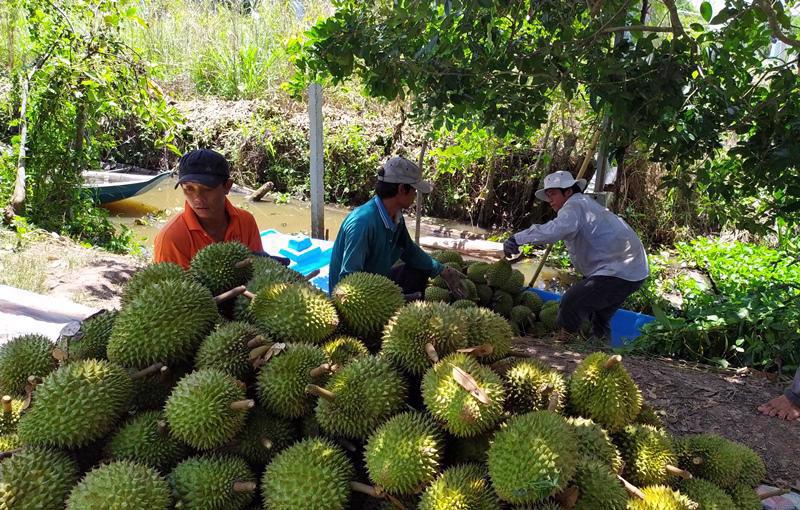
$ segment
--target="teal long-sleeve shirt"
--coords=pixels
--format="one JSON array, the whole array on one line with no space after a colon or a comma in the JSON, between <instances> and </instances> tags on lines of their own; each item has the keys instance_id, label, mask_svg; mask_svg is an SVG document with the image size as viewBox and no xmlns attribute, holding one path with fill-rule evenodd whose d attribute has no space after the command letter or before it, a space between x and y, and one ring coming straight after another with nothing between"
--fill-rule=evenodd
<instances>
[{"instance_id":1,"label":"teal long-sleeve shirt","mask_svg":"<svg viewBox=\"0 0 800 510\"><path fill-rule=\"evenodd\" d=\"M400 259L410 267L426 272L432 277L438 275L445 268L442 264L433 259L411 239L401 213L396 223L392 220L381 200L376 196L369 201L353 210L343 221L333 247L329 271L329 287L331 291L344 276L356 272L365 272L390 276L392 266Z\"/></svg>"}]
</instances>

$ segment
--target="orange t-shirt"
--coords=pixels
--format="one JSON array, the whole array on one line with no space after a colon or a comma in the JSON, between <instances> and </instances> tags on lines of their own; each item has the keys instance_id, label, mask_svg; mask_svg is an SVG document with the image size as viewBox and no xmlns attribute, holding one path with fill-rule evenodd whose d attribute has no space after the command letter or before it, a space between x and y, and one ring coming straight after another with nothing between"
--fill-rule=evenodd
<instances>
[{"instance_id":1,"label":"orange t-shirt","mask_svg":"<svg viewBox=\"0 0 800 510\"><path fill-rule=\"evenodd\" d=\"M160 230L155 239L154 246L154 262L174 262L188 269L191 259L198 251L215 242L202 227L196 215L189 205L185 203L183 213L175 216ZM236 207L226 197L225 206L229 218L229 222L223 241L239 241L255 253L263 251L260 234L254 217L248 212Z\"/></svg>"}]
</instances>

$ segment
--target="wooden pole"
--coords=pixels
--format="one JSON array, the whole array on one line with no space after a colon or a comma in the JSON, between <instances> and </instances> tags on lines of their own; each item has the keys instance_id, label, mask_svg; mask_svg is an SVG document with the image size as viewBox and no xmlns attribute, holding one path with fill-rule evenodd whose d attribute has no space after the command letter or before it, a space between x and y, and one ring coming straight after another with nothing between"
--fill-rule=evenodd
<instances>
[{"instance_id":1,"label":"wooden pole","mask_svg":"<svg viewBox=\"0 0 800 510\"><path fill-rule=\"evenodd\" d=\"M422 207L422 193L417 192L416 197L416 208L415 231L415 243L419 245L421 227ZM419 167L422 176L423 165L428 143L428 139L427 136L423 142L418 162Z\"/></svg>"},{"instance_id":2,"label":"wooden pole","mask_svg":"<svg viewBox=\"0 0 800 510\"><path fill-rule=\"evenodd\" d=\"M322 88L318 83L312 83L308 89L309 102L310 172L311 216L311 233L313 238L323 239L324 233L324 193L323 162L324 150L323 141Z\"/></svg>"}]
</instances>

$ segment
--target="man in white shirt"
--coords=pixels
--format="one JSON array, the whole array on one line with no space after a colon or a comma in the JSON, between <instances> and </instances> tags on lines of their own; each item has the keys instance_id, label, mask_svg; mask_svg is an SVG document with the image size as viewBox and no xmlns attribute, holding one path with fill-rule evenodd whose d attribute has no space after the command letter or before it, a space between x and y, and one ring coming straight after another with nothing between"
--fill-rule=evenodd
<instances>
[{"instance_id":1,"label":"man in white shirt","mask_svg":"<svg viewBox=\"0 0 800 510\"><path fill-rule=\"evenodd\" d=\"M567 248L573 267L585 277L565 292L561 299L557 321L561 329L559 337L565 339L576 333L585 319L592 324L592 333L599 338L608 338L610 334L610 319L626 298L640 287L649 274L649 266L644 248L638 236L627 223L591 198L583 194L586 183L585 179L575 180L569 171L559 171L545 176L543 189L538 190L535 195L538 199L549 202L557 214L555 219L545 224L535 225L511 236L504 244L504 251L507 257L519 253L519 245L551 243L563 240Z\"/></svg>"}]
</instances>

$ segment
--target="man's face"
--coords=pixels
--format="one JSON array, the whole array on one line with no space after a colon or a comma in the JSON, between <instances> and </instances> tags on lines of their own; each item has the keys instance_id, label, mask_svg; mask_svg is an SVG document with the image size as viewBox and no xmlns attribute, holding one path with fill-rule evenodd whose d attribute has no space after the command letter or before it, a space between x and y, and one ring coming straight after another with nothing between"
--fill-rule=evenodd
<instances>
[{"instance_id":1,"label":"man's face","mask_svg":"<svg viewBox=\"0 0 800 510\"><path fill-rule=\"evenodd\" d=\"M409 190L407 193L404 189L404 185L400 184L397 197L398 196L402 209L408 209L415 203L417 190L414 188L409 186Z\"/></svg>"},{"instance_id":2,"label":"man's face","mask_svg":"<svg viewBox=\"0 0 800 510\"><path fill-rule=\"evenodd\" d=\"M563 194L561 189L546 189L545 192L549 203L554 211L558 212L563 206L566 201L572 194L572 190L568 190Z\"/></svg>"},{"instance_id":3,"label":"man's face","mask_svg":"<svg viewBox=\"0 0 800 510\"><path fill-rule=\"evenodd\" d=\"M206 219L215 219L224 216L225 212L225 198L231 188L233 181L229 180L215 187L210 187L199 183L191 182L186 182L181 184L184 195L191 208L199 218Z\"/></svg>"}]
</instances>

